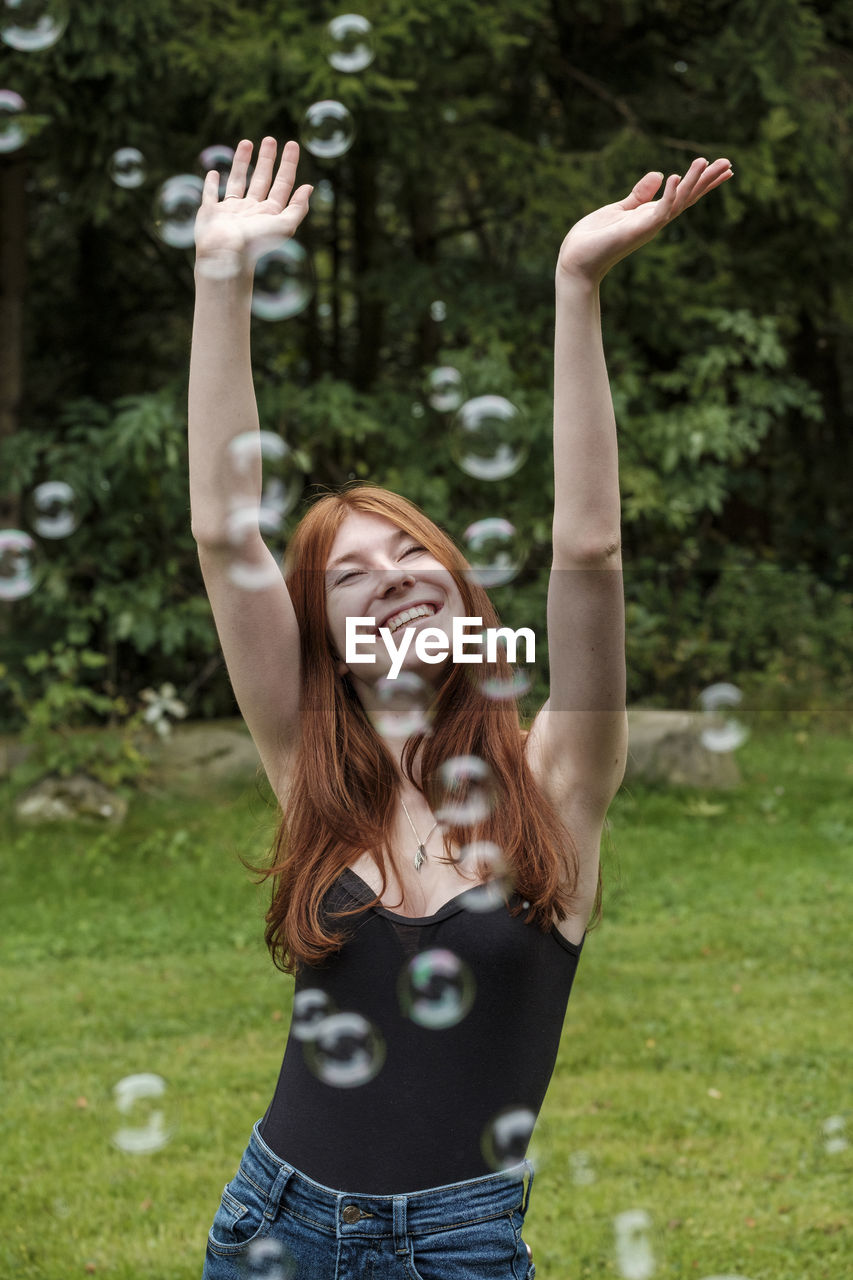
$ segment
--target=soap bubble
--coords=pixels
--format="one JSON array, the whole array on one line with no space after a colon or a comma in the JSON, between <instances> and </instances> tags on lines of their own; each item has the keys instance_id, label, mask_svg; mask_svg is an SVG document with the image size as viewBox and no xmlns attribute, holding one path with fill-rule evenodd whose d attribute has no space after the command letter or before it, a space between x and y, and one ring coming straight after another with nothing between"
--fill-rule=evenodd
<instances>
[{"instance_id":1,"label":"soap bubble","mask_svg":"<svg viewBox=\"0 0 853 1280\"><path fill-rule=\"evenodd\" d=\"M131 189L141 186L145 179L145 162L143 153L136 148L127 146L116 150L110 158L109 167L110 176L115 184L126 189Z\"/></svg>"},{"instance_id":2,"label":"soap bubble","mask_svg":"<svg viewBox=\"0 0 853 1280\"><path fill-rule=\"evenodd\" d=\"M470 755L448 758L438 769L439 802L434 814L439 822L449 826L472 826L486 820L494 809L497 799L497 783L488 764L479 757Z\"/></svg>"},{"instance_id":3,"label":"soap bubble","mask_svg":"<svg viewBox=\"0 0 853 1280\"><path fill-rule=\"evenodd\" d=\"M295 994L290 1028L291 1032L297 1039L306 1040L313 1038L322 1020L336 1011L333 1002L326 992L318 988L305 988Z\"/></svg>"},{"instance_id":4,"label":"soap bubble","mask_svg":"<svg viewBox=\"0 0 853 1280\"><path fill-rule=\"evenodd\" d=\"M18 93L8 89L0 91L0 154L11 152L21 147L26 140L26 133L17 118L26 110L26 104L24 100Z\"/></svg>"},{"instance_id":5,"label":"soap bubble","mask_svg":"<svg viewBox=\"0 0 853 1280\"><path fill-rule=\"evenodd\" d=\"M620 1273L626 1280L647 1280L654 1272L654 1261L650 1241L645 1233L651 1228L651 1220L649 1214L644 1210L637 1209L623 1212L617 1215L613 1222L616 1239L617 1265Z\"/></svg>"},{"instance_id":6,"label":"soap bubble","mask_svg":"<svg viewBox=\"0 0 853 1280\"><path fill-rule=\"evenodd\" d=\"M167 179L160 187L156 200L155 229L162 240L172 247L189 248L194 244L195 219L201 204L203 180L192 174L180 174Z\"/></svg>"},{"instance_id":7,"label":"soap bubble","mask_svg":"<svg viewBox=\"0 0 853 1280\"><path fill-rule=\"evenodd\" d=\"M343 104L335 100L321 100L309 106L303 118L301 133L302 144L314 155L321 158L338 158L348 151L355 139L355 124L351 114Z\"/></svg>"},{"instance_id":8,"label":"soap bubble","mask_svg":"<svg viewBox=\"0 0 853 1280\"><path fill-rule=\"evenodd\" d=\"M311 207L314 212L328 212L334 207L336 198L334 186L329 179L325 178L319 180L314 187L310 200Z\"/></svg>"},{"instance_id":9,"label":"soap bubble","mask_svg":"<svg viewBox=\"0 0 853 1280\"><path fill-rule=\"evenodd\" d=\"M511 581L521 568L524 556L519 533L509 521L500 517L488 517L477 521L469 526L463 534L464 551L476 581L487 588L503 585Z\"/></svg>"},{"instance_id":10,"label":"soap bubble","mask_svg":"<svg viewBox=\"0 0 853 1280\"><path fill-rule=\"evenodd\" d=\"M430 733L430 715L429 709L433 694L430 685L415 672L401 670L396 678L382 677L377 681L375 687L378 705L369 712L370 718L378 733L384 737L408 737L417 732Z\"/></svg>"},{"instance_id":11,"label":"soap bubble","mask_svg":"<svg viewBox=\"0 0 853 1280\"><path fill-rule=\"evenodd\" d=\"M260 479L262 487L260 503L262 509L281 520L293 510L301 497L303 476L294 451L278 433L262 430L254 430L237 435L230 441L227 452L230 492L254 499Z\"/></svg>"},{"instance_id":12,"label":"soap bubble","mask_svg":"<svg viewBox=\"0 0 853 1280\"><path fill-rule=\"evenodd\" d=\"M259 254L255 262L253 291L251 306L252 314L264 320L279 320L291 317L303 311L312 297L314 288L309 258L304 248L291 238Z\"/></svg>"},{"instance_id":13,"label":"soap bubble","mask_svg":"<svg viewBox=\"0 0 853 1280\"><path fill-rule=\"evenodd\" d=\"M459 371L451 366L439 366L430 371L426 380L426 394L430 405L439 412L450 412L459 408L464 398L464 386L462 376Z\"/></svg>"},{"instance_id":14,"label":"soap bubble","mask_svg":"<svg viewBox=\"0 0 853 1280\"><path fill-rule=\"evenodd\" d=\"M3 0L0 4L0 39L10 47L22 52L38 52L52 47L62 35L67 25L68 17L66 6L55 0Z\"/></svg>"},{"instance_id":15,"label":"soap bubble","mask_svg":"<svg viewBox=\"0 0 853 1280\"><path fill-rule=\"evenodd\" d=\"M480 648L486 656L486 663L490 662L490 642L494 643L496 651L494 665L482 667L483 675L479 676L479 688L483 696L493 700L516 699L527 693L533 685L531 679L524 668L513 668L512 662L520 659L519 655L526 657L526 643L523 631L518 637L514 656L510 660L507 637L499 635L490 636L488 628L483 630ZM497 664L498 656L506 663L504 672Z\"/></svg>"},{"instance_id":16,"label":"soap bubble","mask_svg":"<svg viewBox=\"0 0 853 1280\"><path fill-rule=\"evenodd\" d=\"M736 720L728 720L724 722L719 714L721 708L736 706L742 701L742 692L730 683L720 682L705 689L700 695L700 700L704 709L712 719L712 723L701 731L701 743L709 750L722 753L733 751L742 745L749 735L748 729Z\"/></svg>"},{"instance_id":17,"label":"soap bubble","mask_svg":"<svg viewBox=\"0 0 853 1280\"><path fill-rule=\"evenodd\" d=\"M68 536L78 527L79 519L75 512L75 495L70 485L63 481L48 481L37 486L30 497L28 505L28 517L30 525L39 536L51 539L58 539Z\"/></svg>"},{"instance_id":18,"label":"soap bubble","mask_svg":"<svg viewBox=\"0 0 853 1280\"><path fill-rule=\"evenodd\" d=\"M514 883L512 869L506 860L502 848L492 841L473 841L461 847L458 854L460 870L473 873L484 863L486 880L472 889L460 901L464 909L477 913L487 912L502 907L512 894Z\"/></svg>"},{"instance_id":19,"label":"soap bubble","mask_svg":"<svg viewBox=\"0 0 853 1280\"><path fill-rule=\"evenodd\" d=\"M577 1185L590 1185L595 1182L596 1178L589 1153L583 1150L579 1150L569 1153L569 1168L572 1181Z\"/></svg>"},{"instance_id":20,"label":"soap bubble","mask_svg":"<svg viewBox=\"0 0 853 1280\"><path fill-rule=\"evenodd\" d=\"M348 1088L366 1084L378 1074L384 1062L386 1051L384 1041L378 1029L362 1015L352 1011L335 1013L322 1020L314 1035L304 1042L303 1049L306 1065L321 1081L332 1086Z\"/></svg>"},{"instance_id":21,"label":"soap bubble","mask_svg":"<svg viewBox=\"0 0 853 1280\"><path fill-rule=\"evenodd\" d=\"M198 158L201 170L204 175L211 171L217 171L219 175L218 196L220 200L224 197L233 162L234 149L224 144L213 144L203 149Z\"/></svg>"},{"instance_id":22,"label":"soap bubble","mask_svg":"<svg viewBox=\"0 0 853 1280\"><path fill-rule=\"evenodd\" d=\"M246 1273L247 1277L257 1280L293 1280L297 1275L297 1262L285 1245L274 1239L266 1237L249 1242L247 1257L248 1269Z\"/></svg>"},{"instance_id":23,"label":"soap bubble","mask_svg":"<svg viewBox=\"0 0 853 1280\"><path fill-rule=\"evenodd\" d=\"M481 1140L481 1148L485 1161L491 1169L498 1171L510 1168L522 1162L526 1157L528 1148L536 1123L536 1115L531 1109L523 1107L510 1107L504 1109L490 1121L483 1133Z\"/></svg>"},{"instance_id":24,"label":"soap bubble","mask_svg":"<svg viewBox=\"0 0 853 1280\"><path fill-rule=\"evenodd\" d=\"M436 322L443 322L446 318L446 304L441 300L435 300L430 305L429 309L431 318Z\"/></svg>"},{"instance_id":25,"label":"soap bubble","mask_svg":"<svg viewBox=\"0 0 853 1280\"><path fill-rule=\"evenodd\" d=\"M822 1127L824 1138L824 1148L827 1154L837 1154L848 1147L848 1141L845 1135L846 1119L844 1115L833 1115L824 1120Z\"/></svg>"},{"instance_id":26,"label":"soap bubble","mask_svg":"<svg viewBox=\"0 0 853 1280\"><path fill-rule=\"evenodd\" d=\"M673 63L673 70L680 74L686 73L689 69L686 61L682 60L678 60Z\"/></svg>"},{"instance_id":27,"label":"soap bubble","mask_svg":"<svg viewBox=\"0 0 853 1280\"><path fill-rule=\"evenodd\" d=\"M29 534L20 530L6 529L0 531L0 601L10 602L30 594L34 591L44 575L44 568L38 545Z\"/></svg>"},{"instance_id":28,"label":"soap bubble","mask_svg":"<svg viewBox=\"0 0 853 1280\"><path fill-rule=\"evenodd\" d=\"M411 415L416 418L423 418L425 411L423 404L419 402L414 402L411 406Z\"/></svg>"},{"instance_id":29,"label":"soap bubble","mask_svg":"<svg viewBox=\"0 0 853 1280\"><path fill-rule=\"evenodd\" d=\"M152 1073L139 1073L122 1078L113 1088L116 1109L122 1117L131 1123L122 1124L111 1135L112 1144L128 1154L147 1154L165 1147L177 1128L174 1116L170 1114L170 1103L166 1098L167 1088L165 1080L159 1075Z\"/></svg>"},{"instance_id":30,"label":"soap bubble","mask_svg":"<svg viewBox=\"0 0 853 1280\"><path fill-rule=\"evenodd\" d=\"M465 962L448 949L436 948L416 954L402 970L398 982L398 997L403 1013L419 1026L434 1030L452 1027L462 1021L473 1005L476 987L474 977Z\"/></svg>"},{"instance_id":31,"label":"soap bubble","mask_svg":"<svg viewBox=\"0 0 853 1280\"><path fill-rule=\"evenodd\" d=\"M492 481L506 478L516 473L525 462L528 452L525 421L519 409L503 396L485 395L467 401L458 411L451 426L451 452L455 461L466 474L478 479Z\"/></svg>"},{"instance_id":32,"label":"soap bubble","mask_svg":"<svg viewBox=\"0 0 853 1280\"><path fill-rule=\"evenodd\" d=\"M375 55L372 46L372 26L366 18L357 14L342 14L332 19L327 28L327 34L331 46L327 61L337 70L350 73L364 70L373 60Z\"/></svg>"}]
</instances>

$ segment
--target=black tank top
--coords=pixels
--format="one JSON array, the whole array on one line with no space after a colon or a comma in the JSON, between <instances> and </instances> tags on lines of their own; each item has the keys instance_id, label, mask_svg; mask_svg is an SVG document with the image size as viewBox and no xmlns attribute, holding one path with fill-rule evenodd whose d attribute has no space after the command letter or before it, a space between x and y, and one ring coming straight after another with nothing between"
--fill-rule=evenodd
<instances>
[{"instance_id":1,"label":"black tank top","mask_svg":"<svg viewBox=\"0 0 853 1280\"><path fill-rule=\"evenodd\" d=\"M347 942L320 966L302 967L296 977L294 998L307 989L320 989L336 1011L358 1013L377 1029L384 1044L384 1058L376 1074L351 1088L328 1083L305 1063L306 1040L289 1033L275 1094L260 1126L261 1137L278 1156L315 1181L334 1189L371 1194L401 1194L482 1176L525 1157L512 1135L512 1112L538 1114L554 1068L567 1005L582 946L565 940L554 925L548 933L509 914L506 904L488 911L467 910L463 901L476 887L459 894L428 918L407 918L380 905L355 916L328 921L333 929L347 929ZM475 983L472 1007L454 1026L425 1027L405 1013L398 994L398 976L414 955L434 948L447 949L467 965ZM368 902L375 894L357 874L347 868L323 902L332 911ZM485 1133L495 1133L495 1144L484 1143Z\"/></svg>"}]
</instances>

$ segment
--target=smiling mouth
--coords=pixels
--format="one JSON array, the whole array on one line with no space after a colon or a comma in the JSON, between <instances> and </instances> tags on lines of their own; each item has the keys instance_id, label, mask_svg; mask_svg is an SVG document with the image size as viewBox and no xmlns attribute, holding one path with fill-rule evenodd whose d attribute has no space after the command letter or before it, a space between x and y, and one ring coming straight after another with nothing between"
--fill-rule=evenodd
<instances>
[{"instance_id":1,"label":"smiling mouth","mask_svg":"<svg viewBox=\"0 0 853 1280\"><path fill-rule=\"evenodd\" d=\"M417 617L408 619L396 625L391 632L392 635L396 634L399 630L436 616L441 607L430 602L423 602L423 606L411 606L408 608L423 607L430 609L432 612L428 614L419 614ZM381 628L388 628L388 621L378 625L375 629L377 635ZM391 616L392 620L396 615L392 614ZM410 610L403 610L404 614Z\"/></svg>"}]
</instances>

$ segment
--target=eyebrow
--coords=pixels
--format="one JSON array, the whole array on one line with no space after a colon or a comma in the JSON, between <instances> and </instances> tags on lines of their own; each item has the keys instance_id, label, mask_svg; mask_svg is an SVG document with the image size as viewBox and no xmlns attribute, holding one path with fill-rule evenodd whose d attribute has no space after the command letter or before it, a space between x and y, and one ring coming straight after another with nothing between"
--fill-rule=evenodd
<instances>
[{"instance_id":1,"label":"eyebrow","mask_svg":"<svg viewBox=\"0 0 853 1280\"><path fill-rule=\"evenodd\" d=\"M327 566L327 572L344 563L350 561L363 561L364 557L363 553L356 551L352 551L338 558ZM395 534L390 535L389 540L389 545L393 545L410 536L405 530L399 528Z\"/></svg>"}]
</instances>

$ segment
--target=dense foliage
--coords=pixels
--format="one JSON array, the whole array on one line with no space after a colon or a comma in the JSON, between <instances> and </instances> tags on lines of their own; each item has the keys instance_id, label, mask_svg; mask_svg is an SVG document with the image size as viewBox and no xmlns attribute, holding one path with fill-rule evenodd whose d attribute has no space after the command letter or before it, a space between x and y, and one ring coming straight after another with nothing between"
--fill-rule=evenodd
<instances>
[{"instance_id":1,"label":"dense foliage","mask_svg":"<svg viewBox=\"0 0 853 1280\"><path fill-rule=\"evenodd\" d=\"M232 712L233 703L190 537L185 436L186 375L193 294L192 251L168 247L155 232L154 192L170 174L199 171L201 148L246 137L299 138L302 113L316 99L340 98L356 118L356 143L341 158L321 161L303 149L299 181L329 182L335 199L313 209L297 236L312 260L316 289L308 309L285 322L253 321L253 350L261 423L299 449L308 487L364 476L405 493L457 537L478 516L505 515L525 534L531 550L518 581L493 593L506 623L543 626L552 504L551 415L554 262L564 232L587 211L624 195L648 168L682 173L695 155L729 157L735 178L608 275L601 289L604 335L619 430L630 700L688 705L713 680L733 680L765 705L804 707L853 694L853 533L848 515L853 456L853 259L850 240L851 13L848 5L797 0L717 0L689 7L666 0L439 0L425 7L398 0L358 6L373 24L375 60L355 75L333 69L325 29L337 6L228 0L89 0L50 50L0 53L0 85L21 93L28 105L26 146L0 155L5 237L25 221L27 274L21 398L4 406L0 461L5 526L26 528L26 497L41 479L65 478L77 493L81 523L73 536L41 545L45 574L33 594L1 607L3 659L32 699L42 696L52 665L23 660L58 644L105 655L89 676L111 698L173 679L197 716ZM455 466L448 443L449 419L426 401L423 378L438 363L457 367L470 395L504 394L525 412L531 449L525 467L508 481L476 481ZM111 181L109 158L121 146L139 147L146 159L145 185L129 191ZM20 705L7 695L0 716L20 724ZM541 664L534 700L548 684Z\"/></svg>"}]
</instances>

